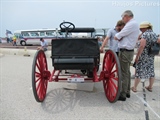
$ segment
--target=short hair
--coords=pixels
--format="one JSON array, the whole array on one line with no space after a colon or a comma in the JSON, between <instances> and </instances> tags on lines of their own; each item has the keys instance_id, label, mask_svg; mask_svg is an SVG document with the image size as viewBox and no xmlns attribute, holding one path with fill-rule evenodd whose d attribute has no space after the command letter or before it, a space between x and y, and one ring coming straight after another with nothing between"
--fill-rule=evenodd
<instances>
[{"instance_id":1,"label":"short hair","mask_svg":"<svg viewBox=\"0 0 160 120\"><path fill-rule=\"evenodd\" d=\"M42 39L44 38L40 38L40 41L44 40Z\"/></svg>"},{"instance_id":2,"label":"short hair","mask_svg":"<svg viewBox=\"0 0 160 120\"><path fill-rule=\"evenodd\" d=\"M123 20L119 20L116 25L117 26L124 26L125 24Z\"/></svg>"},{"instance_id":3,"label":"short hair","mask_svg":"<svg viewBox=\"0 0 160 120\"><path fill-rule=\"evenodd\" d=\"M125 13L122 14L122 17L126 15L131 16L129 17L134 17L133 12L131 10L127 10L123 12Z\"/></svg>"}]
</instances>

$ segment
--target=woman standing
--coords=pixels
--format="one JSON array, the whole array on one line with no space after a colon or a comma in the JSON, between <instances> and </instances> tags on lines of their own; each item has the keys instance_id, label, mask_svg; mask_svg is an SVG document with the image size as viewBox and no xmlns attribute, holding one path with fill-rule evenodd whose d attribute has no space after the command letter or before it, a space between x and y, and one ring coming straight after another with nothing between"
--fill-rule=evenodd
<instances>
[{"instance_id":1,"label":"woman standing","mask_svg":"<svg viewBox=\"0 0 160 120\"><path fill-rule=\"evenodd\" d=\"M149 49L151 45L152 42L157 40L158 39L156 34L152 31L152 27L151 23L150 23L146 21L145 21L140 24L140 29L142 33L139 47L138 52L135 59L136 66L136 70L134 86L130 89L134 92L137 92L137 87L140 81L140 79L149 79L149 85L145 87L148 91L152 92L152 88L154 81L155 77L154 68L154 55L149 55Z\"/></svg>"}]
</instances>

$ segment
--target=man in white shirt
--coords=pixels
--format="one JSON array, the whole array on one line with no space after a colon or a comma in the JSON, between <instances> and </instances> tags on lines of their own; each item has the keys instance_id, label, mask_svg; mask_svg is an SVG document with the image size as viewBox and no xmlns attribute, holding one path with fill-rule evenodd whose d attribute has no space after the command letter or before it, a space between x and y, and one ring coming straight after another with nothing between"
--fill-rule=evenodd
<instances>
[{"instance_id":1,"label":"man in white shirt","mask_svg":"<svg viewBox=\"0 0 160 120\"><path fill-rule=\"evenodd\" d=\"M41 43L41 47L38 47L38 51L39 50L47 51L48 44L47 41L42 38L40 38Z\"/></svg>"},{"instance_id":2,"label":"man in white shirt","mask_svg":"<svg viewBox=\"0 0 160 120\"><path fill-rule=\"evenodd\" d=\"M122 90L120 94L120 96L118 100L125 101L126 99L127 98L125 97L130 98L130 86L131 81L130 68L131 61L133 60L134 52L135 45L139 35L139 26L137 22L133 19L134 16L132 12L133 11L127 10L122 14L122 20L126 23L124 27L120 32L115 35L115 40L118 40L118 46L120 50L119 57L120 62L121 66L122 80Z\"/></svg>"}]
</instances>

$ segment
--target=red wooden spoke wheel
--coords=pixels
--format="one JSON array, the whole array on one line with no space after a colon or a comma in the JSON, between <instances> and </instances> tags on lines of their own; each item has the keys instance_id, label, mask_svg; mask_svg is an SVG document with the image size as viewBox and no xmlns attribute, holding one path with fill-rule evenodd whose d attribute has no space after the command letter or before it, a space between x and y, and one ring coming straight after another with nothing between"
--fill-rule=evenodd
<instances>
[{"instance_id":1,"label":"red wooden spoke wheel","mask_svg":"<svg viewBox=\"0 0 160 120\"><path fill-rule=\"evenodd\" d=\"M109 102L113 103L116 102L119 97L121 88L121 73L119 60L117 56L113 51L109 50L105 53L105 54L103 62L103 66L102 70L104 73L103 83L104 89L105 94Z\"/></svg>"},{"instance_id":2,"label":"red wooden spoke wheel","mask_svg":"<svg viewBox=\"0 0 160 120\"><path fill-rule=\"evenodd\" d=\"M50 76L50 72L48 70L47 62L46 57L44 51L40 50L36 52L33 62L32 69L32 83L33 93L35 98L37 102L42 102L45 98L47 89L48 81Z\"/></svg>"}]
</instances>

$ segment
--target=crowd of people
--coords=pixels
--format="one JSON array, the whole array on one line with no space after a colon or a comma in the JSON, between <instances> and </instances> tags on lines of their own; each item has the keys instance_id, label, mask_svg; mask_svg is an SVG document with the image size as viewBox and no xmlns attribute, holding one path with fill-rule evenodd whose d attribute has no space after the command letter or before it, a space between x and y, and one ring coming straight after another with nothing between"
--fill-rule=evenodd
<instances>
[{"instance_id":1,"label":"crowd of people","mask_svg":"<svg viewBox=\"0 0 160 120\"><path fill-rule=\"evenodd\" d=\"M17 46L17 37L15 36L9 38L7 35L6 39L7 43L12 43L13 46ZM0 43L2 43L2 38L0 38Z\"/></svg>"},{"instance_id":2,"label":"crowd of people","mask_svg":"<svg viewBox=\"0 0 160 120\"><path fill-rule=\"evenodd\" d=\"M126 101L126 98L130 98L130 91L137 92L137 87L141 79L149 79L149 85L145 87L148 91L152 92L153 84L155 79L154 64L154 59L155 55L149 54L149 49L152 43L152 42L156 42L160 43L160 39L153 31L153 27L151 23L147 21L141 22L143 23L138 24L134 18L134 15L132 11L128 10L126 10L122 15L122 20L118 21L115 28L113 28L109 30L105 39L100 48L100 51L103 52L103 49L105 45L109 42L109 49L110 49L117 53L120 63L121 67L122 79L122 88L119 99L118 100L122 101ZM135 62L135 78L133 87L131 87L131 77L130 68L131 62L133 59L134 53L134 49L136 45L137 43L138 45L138 51L136 55Z\"/></svg>"}]
</instances>

